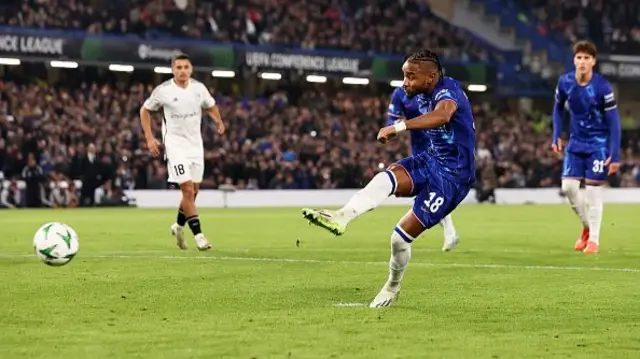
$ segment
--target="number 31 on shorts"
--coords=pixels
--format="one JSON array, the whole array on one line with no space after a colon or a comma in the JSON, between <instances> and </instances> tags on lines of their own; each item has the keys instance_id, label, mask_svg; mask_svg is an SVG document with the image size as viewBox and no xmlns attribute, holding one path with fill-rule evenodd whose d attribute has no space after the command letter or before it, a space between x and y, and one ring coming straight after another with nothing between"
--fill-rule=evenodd
<instances>
[{"instance_id":1,"label":"number 31 on shorts","mask_svg":"<svg viewBox=\"0 0 640 359\"><path fill-rule=\"evenodd\" d=\"M441 196L436 197L436 193L434 192L430 192L429 195L429 199L424 201L423 202L425 206L428 210L430 213L434 213L438 211L444 202L444 198Z\"/></svg>"},{"instance_id":2,"label":"number 31 on shorts","mask_svg":"<svg viewBox=\"0 0 640 359\"><path fill-rule=\"evenodd\" d=\"M605 164L604 166L605 161L603 160L594 160L593 165L593 172L596 173L600 173L604 172Z\"/></svg>"}]
</instances>

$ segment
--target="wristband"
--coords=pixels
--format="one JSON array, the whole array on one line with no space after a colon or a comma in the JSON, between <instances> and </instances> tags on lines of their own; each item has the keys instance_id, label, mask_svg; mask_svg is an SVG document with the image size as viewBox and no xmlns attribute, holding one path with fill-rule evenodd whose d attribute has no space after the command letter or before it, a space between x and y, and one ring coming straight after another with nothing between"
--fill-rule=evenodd
<instances>
[{"instance_id":1,"label":"wristband","mask_svg":"<svg viewBox=\"0 0 640 359\"><path fill-rule=\"evenodd\" d=\"M399 133L406 130L407 128L405 121L402 121L395 123L393 126L397 134L398 133Z\"/></svg>"}]
</instances>

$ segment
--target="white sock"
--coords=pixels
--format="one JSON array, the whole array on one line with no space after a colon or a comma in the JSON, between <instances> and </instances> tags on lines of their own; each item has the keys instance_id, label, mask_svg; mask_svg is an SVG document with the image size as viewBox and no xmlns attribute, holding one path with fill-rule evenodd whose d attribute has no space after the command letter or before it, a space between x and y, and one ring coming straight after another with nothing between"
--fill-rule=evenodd
<instances>
[{"instance_id":1,"label":"white sock","mask_svg":"<svg viewBox=\"0 0 640 359\"><path fill-rule=\"evenodd\" d=\"M381 204L388 197L395 192L396 182L395 177L391 172L385 171L379 173L363 188L354 195L345 206L340 209L339 211L343 216L347 223L353 220L362 214L372 210Z\"/></svg>"},{"instance_id":2,"label":"white sock","mask_svg":"<svg viewBox=\"0 0 640 359\"><path fill-rule=\"evenodd\" d=\"M398 226L396 226L391 236L391 255L389 263L389 277L385 287L392 292L398 291L400 285L405 271L411 258L411 243L414 239Z\"/></svg>"},{"instance_id":3,"label":"white sock","mask_svg":"<svg viewBox=\"0 0 640 359\"><path fill-rule=\"evenodd\" d=\"M455 237L456 235L456 231L453 223L452 216L453 215L449 214L438 223L443 227L444 231L444 236L447 238Z\"/></svg>"},{"instance_id":4,"label":"white sock","mask_svg":"<svg viewBox=\"0 0 640 359\"><path fill-rule=\"evenodd\" d=\"M587 215L586 204L584 198L580 192L580 181L573 179L562 179L562 191L570 203L573 211L574 211L581 221L584 227L589 227L589 219Z\"/></svg>"},{"instance_id":5,"label":"white sock","mask_svg":"<svg viewBox=\"0 0 640 359\"><path fill-rule=\"evenodd\" d=\"M588 216L589 230L589 241L596 242L594 243L599 244L599 239L602 219L603 213L603 209L602 186L594 186L586 185L586 192L587 200L589 204L589 208L587 212Z\"/></svg>"}]
</instances>

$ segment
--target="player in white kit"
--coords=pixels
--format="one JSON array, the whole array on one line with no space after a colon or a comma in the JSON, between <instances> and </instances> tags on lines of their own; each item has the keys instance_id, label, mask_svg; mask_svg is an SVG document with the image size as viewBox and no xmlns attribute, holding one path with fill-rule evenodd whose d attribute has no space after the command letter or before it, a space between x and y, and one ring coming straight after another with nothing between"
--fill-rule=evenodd
<instances>
[{"instance_id":1,"label":"player in white kit","mask_svg":"<svg viewBox=\"0 0 640 359\"><path fill-rule=\"evenodd\" d=\"M209 92L205 85L191 78L193 68L188 55L178 55L171 62L173 78L157 86L143 105L140 111L141 122L148 148L154 157L160 154L160 143L152 133L150 112L163 109L162 135L168 172L168 181L179 184L182 194L177 220L171 227L171 232L176 238L178 247L184 250L188 248L184 238L184 225L188 224L195 237L196 244L199 250L209 250L211 245L202 232L195 201L204 172L204 153L201 126L203 110L214 120L219 134L223 134L225 130L216 102Z\"/></svg>"}]
</instances>

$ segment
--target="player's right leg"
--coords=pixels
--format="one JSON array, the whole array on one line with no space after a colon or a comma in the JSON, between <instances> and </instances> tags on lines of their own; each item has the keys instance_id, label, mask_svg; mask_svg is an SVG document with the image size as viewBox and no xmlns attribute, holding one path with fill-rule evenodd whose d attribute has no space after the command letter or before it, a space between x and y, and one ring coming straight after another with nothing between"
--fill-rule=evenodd
<instances>
[{"instance_id":1,"label":"player's right leg","mask_svg":"<svg viewBox=\"0 0 640 359\"><path fill-rule=\"evenodd\" d=\"M176 221L170 228L171 233L176 239L177 246L183 250L189 249L185 239L184 234L184 227L186 224L186 216L182 207L180 205L177 214ZM172 186L176 186L176 188L179 188L179 184L174 181L174 179L170 178L169 181Z\"/></svg>"},{"instance_id":2,"label":"player's right leg","mask_svg":"<svg viewBox=\"0 0 640 359\"><path fill-rule=\"evenodd\" d=\"M421 182L416 183L417 192L412 209L405 215L394 229L391 238L391 258L389 264L389 278L378 294L370 304L370 307L382 307L389 306L397 297L403 277L411 256L411 244L422 232L435 226L451 213L466 197L470 190L471 186L467 184L456 184L445 179L433 168L427 168L422 174Z\"/></svg>"},{"instance_id":3,"label":"player's right leg","mask_svg":"<svg viewBox=\"0 0 640 359\"><path fill-rule=\"evenodd\" d=\"M384 202L385 199L394 194L397 196L408 196L412 193L413 187L413 180L403 166L393 164L390 168L375 175L369 183L355 194L351 198L345 206L338 210L318 210L307 208L302 209L303 216L313 224L325 229L338 236L344 234L349 223L361 215L374 209Z\"/></svg>"},{"instance_id":4,"label":"player's right leg","mask_svg":"<svg viewBox=\"0 0 640 359\"><path fill-rule=\"evenodd\" d=\"M580 191L580 184L585 175L586 169L586 159L583 155L565 151L565 155L563 164L562 185L562 191L569 202L572 209L582 223L582 231L581 235L575 243L574 250L581 251L586 247L589 237L589 221L587 215L587 203L584 197Z\"/></svg>"}]
</instances>

